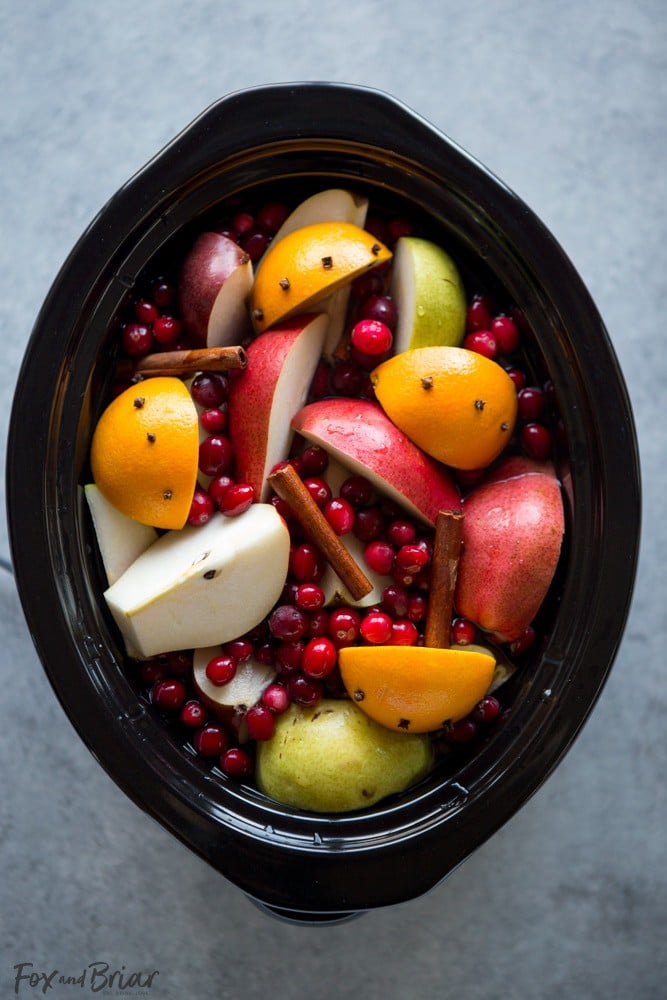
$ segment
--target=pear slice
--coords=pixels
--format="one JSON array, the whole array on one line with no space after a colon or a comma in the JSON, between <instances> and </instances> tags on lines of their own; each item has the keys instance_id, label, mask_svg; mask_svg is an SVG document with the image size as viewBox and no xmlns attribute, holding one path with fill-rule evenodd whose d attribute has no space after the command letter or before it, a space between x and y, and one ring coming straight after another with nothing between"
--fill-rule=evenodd
<instances>
[{"instance_id":1,"label":"pear slice","mask_svg":"<svg viewBox=\"0 0 667 1000\"><path fill-rule=\"evenodd\" d=\"M287 572L290 543L288 529L273 505L257 503L237 517L214 516L207 524L166 533L139 557L104 594L107 604L123 636L140 655L148 657L172 650L214 645L234 639L257 625L271 609L281 594Z\"/></svg>"},{"instance_id":2,"label":"pear slice","mask_svg":"<svg viewBox=\"0 0 667 1000\"><path fill-rule=\"evenodd\" d=\"M154 528L134 520L117 509L103 495L96 484L90 483L84 486L84 493L90 512L97 543L106 575L108 585L112 585L139 556L157 540L158 534Z\"/></svg>"},{"instance_id":3,"label":"pear slice","mask_svg":"<svg viewBox=\"0 0 667 1000\"><path fill-rule=\"evenodd\" d=\"M206 667L210 660L222 654L222 645L195 649L193 659L193 684L202 703L226 724L231 726L243 742L247 739L247 731L244 722L246 710L258 702L267 686L275 679L277 673L274 667L260 662L252 656L246 660L238 663L236 673L232 680L223 685L214 685L206 675Z\"/></svg>"},{"instance_id":4,"label":"pear slice","mask_svg":"<svg viewBox=\"0 0 667 1000\"><path fill-rule=\"evenodd\" d=\"M466 298L461 276L452 258L438 245L428 240L416 237L400 237L395 245L390 291L395 301L399 318L394 337L394 353L398 354L404 351L426 346L460 346L465 335Z\"/></svg>"}]
</instances>

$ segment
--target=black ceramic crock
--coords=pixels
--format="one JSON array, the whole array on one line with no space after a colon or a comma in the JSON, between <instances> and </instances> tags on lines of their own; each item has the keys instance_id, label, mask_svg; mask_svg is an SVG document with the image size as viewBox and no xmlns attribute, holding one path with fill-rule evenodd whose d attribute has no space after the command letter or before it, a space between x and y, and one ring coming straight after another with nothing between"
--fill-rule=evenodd
<instances>
[{"instance_id":1,"label":"black ceramic crock","mask_svg":"<svg viewBox=\"0 0 667 1000\"><path fill-rule=\"evenodd\" d=\"M8 518L14 568L25 615L43 666L67 715L93 754L128 796L263 908L291 919L325 922L416 897L437 885L520 808L556 767L594 706L616 655L628 612L636 567L640 514L639 468L632 416L621 373L602 320L575 270L551 234L518 197L456 145L398 101L374 90L337 84L307 83L264 87L234 93L210 107L116 193L84 233L60 271L39 314L27 348L14 399L7 455ZM103 404L114 340L114 319L145 267L187 237L221 201L239 192L245 200L288 188L294 196L331 185L361 189L379 203L395 203L455 253L467 276L478 275L523 310L530 332L526 345L535 378L554 383L560 419L558 465L567 505L567 541L558 575L543 615L544 643L530 654L503 698L510 709L506 722L467 759L442 766L414 789L360 813L338 816L307 814L273 803L254 790L207 771L175 741L131 683L119 637L103 606L101 575L87 514L81 500L91 430Z\"/></svg>"}]
</instances>

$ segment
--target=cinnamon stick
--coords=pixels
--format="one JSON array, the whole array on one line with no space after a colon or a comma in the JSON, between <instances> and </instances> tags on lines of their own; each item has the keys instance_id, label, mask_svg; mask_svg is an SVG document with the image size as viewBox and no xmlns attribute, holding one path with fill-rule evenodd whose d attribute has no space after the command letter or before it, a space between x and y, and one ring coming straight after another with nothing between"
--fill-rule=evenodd
<instances>
[{"instance_id":1,"label":"cinnamon stick","mask_svg":"<svg viewBox=\"0 0 667 1000\"><path fill-rule=\"evenodd\" d=\"M424 646L432 648L449 648L454 595L462 541L463 515L462 511L440 511L436 520L435 538L432 561L432 572L424 636Z\"/></svg>"},{"instance_id":2,"label":"cinnamon stick","mask_svg":"<svg viewBox=\"0 0 667 1000\"><path fill-rule=\"evenodd\" d=\"M372 584L341 541L310 494L292 465L286 464L269 475L268 480L273 490L289 505L304 531L325 556L354 599L359 600L372 590Z\"/></svg>"},{"instance_id":3,"label":"cinnamon stick","mask_svg":"<svg viewBox=\"0 0 667 1000\"><path fill-rule=\"evenodd\" d=\"M140 375L145 377L156 376L176 376L189 375L201 371L223 371L246 368L247 360L246 351L240 346L229 346L178 351L168 351L151 353L129 365L127 371L123 371L123 365L119 366L119 376L127 376Z\"/></svg>"}]
</instances>

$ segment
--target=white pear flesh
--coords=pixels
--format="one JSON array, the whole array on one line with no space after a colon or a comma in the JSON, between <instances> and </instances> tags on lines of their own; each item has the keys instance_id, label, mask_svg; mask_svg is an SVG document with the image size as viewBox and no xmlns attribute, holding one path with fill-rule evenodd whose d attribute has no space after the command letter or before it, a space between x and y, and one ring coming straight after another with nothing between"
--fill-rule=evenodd
<instances>
[{"instance_id":1,"label":"white pear flesh","mask_svg":"<svg viewBox=\"0 0 667 1000\"><path fill-rule=\"evenodd\" d=\"M341 813L365 808L392 794L401 792L428 774L434 760L429 735L407 734L388 729L373 721L349 700L322 699L315 707L303 708L293 705L277 718L275 734L271 739L257 744L256 776L258 788L269 797L294 808L321 813Z\"/></svg>"},{"instance_id":2,"label":"white pear flesh","mask_svg":"<svg viewBox=\"0 0 667 1000\"><path fill-rule=\"evenodd\" d=\"M98 547L109 586L113 584L141 554L157 540L158 534L155 528L137 522L120 511L108 501L94 482L84 485L84 493L90 513Z\"/></svg>"},{"instance_id":3,"label":"white pear flesh","mask_svg":"<svg viewBox=\"0 0 667 1000\"><path fill-rule=\"evenodd\" d=\"M467 304L464 287L457 266L443 248L428 240L416 237L402 237L397 240L394 253L390 291L398 311L398 322L394 335L394 354L426 346L460 346L464 337Z\"/></svg>"},{"instance_id":4,"label":"white pear flesh","mask_svg":"<svg viewBox=\"0 0 667 1000\"><path fill-rule=\"evenodd\" d=\"M272 505L256 503L236 518L214 515L206 525L167 532L138 558L104 594L108 606L124 638L141 656L150 657L172 650L210 646L230 641L254 627L266 616L280 596L287 574L290 540L285 523Z\"/></svg>"},{"instance_id":5,"label":"white pear flesh","mask_svg":"<svg viewBox=\"0 0 667 1000\"><path fill-rule=\"evenodd\" d=\"M242 741L247 740L247 728L244 722L245 711L259 702L264 691L276 678L277 672L273 666L261 662L251 655L248 659L238 663L235 675L232 680L223 685L215 685L206 676L206 667L210 661L223 653L223 647L219 645L194 650L193 661L193 684L202 703L219 718L234 729Z\"/></svg>"}]
</instances>

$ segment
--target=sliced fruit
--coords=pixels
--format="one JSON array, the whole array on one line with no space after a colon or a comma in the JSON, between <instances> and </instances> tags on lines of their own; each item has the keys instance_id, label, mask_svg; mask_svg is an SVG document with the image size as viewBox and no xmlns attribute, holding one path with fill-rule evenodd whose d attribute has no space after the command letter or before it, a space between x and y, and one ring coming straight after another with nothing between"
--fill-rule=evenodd
<instances>
[{"instance_id":1,"label":"sliced fruit","mask_svg":"<svg viewBox=\"0 0 667 1000\"><path fill-rule=\"evenodd\" d=\"M433 751L428 736L397 734L377 724L348 700L324 699L310 709L293 705L277 719L273 738L257 744L256 780L259 790L274 799L294 808L321 813L340 813L365 808L391 794L400 792L427 775L433 765Z\"/></svg>"},{"instance_id":2,"label":"sliced fruit","mask_svg":"<svg viewBox=\"0 0 667 1000\"><path fill-rule=\"evenodd\" d=\"M229 433L235 456L237 479L253 486L256 496L266 499L270 491L266 479L272 468L288 454L293 433L289 421L303 405L316 367L320 359L327 327L326 316L307 314L289 319L258 336L247 348L247 364L243 373L231 381L228 403Z\"/></svg>"},{"instance_id":3,"label":"sliced fruit","mask_svg":"<svg viewBox=\"0 0 667 1000\"><path fill-rule=\"evenodd\" d=\"M217 232L204 232L198 236L184 261L178 281L178 303L185 330L189 333L197 346L223 346L241 343L249 328L247 305L253 282L253 269L250 257L230 238Z\"/></svg>"},{"instance_id":4,"label":"sliced fruit","mask_svg":"<svg viewBox=\"0 0 667 1000\"><path fill-rule=\"evenodd\" d=\"M178 529L186 525L197 477L199 436L197 410L184 383L176 377L156 377L131 386L114 399L102 414L93 433L90 456L93 479L106 499L129 518L157 528Z\"/></svg>"},{"instance_id":5,"label":"sliced fruit","mask_svg":"<svg viewBox=\"0 0 667 1000\"><path fill-rule=\"evenodd\" d=\"M395 354L418 347L440 345L459 346L464 338L467 304L462 279L454 261L440 246L428 240L410 236L398 238L395 246L390 291L396 303L399 318L394 339Z\"/></svg>"},{"instance_id":6,"label":"sliced fruit","mask_svg":"<svg viewBox=\"0 0 667 1000\"><path fill-rule=\"evenodd\" d=\"M458 613L476 623L500 642L511 642L518 638L532 621L543 602L557 568L564 532L564 512L560 487L555 475L539 471L540 465L532 463L538 471L532 471L530 460L509 459L493 471L493 479L473 489L464 501L463 550L459 564L455 600Z\"/></svg>"},{"instance_id":7,"label":"sliced fruit","mask_svg":"<svg viewBox=\"0 0 667 1000\"><path fill-rule=\"evenodd\" d=\"M381 602L384 589L396 581L389 575L381 575L369 567L364 558L365 543L361 541L351 532L340 539L344 546L372 584L372 590L356 600L329 563L319 583L325 595L325 606L344 604L349 606L360 607L369 607Z\"/></svg>"},{"instance_id":8,"label":"sliced fruit","mask_svg":"<svg viewBox=\"0 0 667 1000\"><path fill-rule=\"evenodd\" d=\"M159 537L156 531L153 527L140 523L128 517L108 502L96 485L91 483L85 485L84 492L92 520L96 538L106 575L108 585L113 584L135 560L143 552Z\"/></svg>"},{"instance_id":9,"label":"sliced fruit","mask_svg":"<svg viewBox=\"0 0 667 1000\"><path fill-rule=\"evenodd\" d=\"M104 595L110 610L122 634L142 656L153 656L166 651L215 645L235 638L257 625L268 613L280 595L287 574L290 540L285 523L272 505L254 504L244 513L234 518L216 514L206 525L166 533L137 559Z\"/></svg>"},{"instance_id":10,"label":"sliced fruit","mask_svg":"<svg viewBox=\"0 0 667 1000\"><path fill-rule=\"evenodd\" d=\"M402 352L382 363L370 374L376 396L391 421L428 454L453 468L471 470L484 468L498 456L510 441L517 417L516 389L511 379L499 364L477 353L458 347L426 347Z\"/></svg>"},{"instance_id":11,"label":"sliced fruit","mask_svg":"<svg viewBox=\"0 0 667 1000\"><path fill-rule=\"evenodd\" d=\"M232 727L243 738L247 737L243 723L246 710L257 703L266 687L275 679L276 671L274 667L260 662L252 656L238 663L235 675L228 683L218 686L212 683L206 675L206 667L212 659L222 654L224 648L220 645L194 649L193 664L193 684L200 699L205 706L224 722Z\"/></svg>"},{"instance_id":12,"label":"sliced fruit","mask_svg":"<svg viewBox=\"0 0 667 1000\"><path fill-rule=\"evenodd\" d=\"M308 440L323 447L351 472L366 476L379 491L392 498L406 510L424 522L433 525L439 511L457 509L460 505L459 491L450 474L430 458L396 427L377 404L368 400L348 399L339 397L315 402L307 405L297 413L292 422L292 428Z\"/></svg>"},{"instance_id":13,"label":"sliced fruit","mask_svg":"<svg viewBox=\"0 0 667 1000\"><path fill-rule=\"evenodd\" d=\"M306 311L338 288L350 282L358 275L391 258L391 251L369 233L354 224L339 222L323 222L303 227L290 233L271 246L264 257L255 279L251 302L252 318L256 331L261 332L294 313Z\"/></svg>"},{"instance_id":14,"label":"sliced fruit","mask_svg":"<svg viewBox=\"0 0 667 1000\"><path fill-rule=\"evenodd\" d=\"M442 649L411 646L350 646L339 649L339 662L342 679L348 693L358 707L381 725L399 732L424 733L437 730L466 716L487 692L494 674L495 660L491 654L459 648Z\"/></svg>"}]
</instances>

